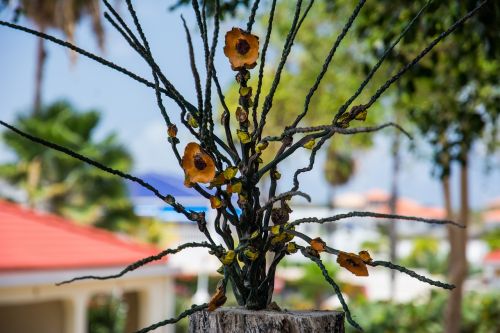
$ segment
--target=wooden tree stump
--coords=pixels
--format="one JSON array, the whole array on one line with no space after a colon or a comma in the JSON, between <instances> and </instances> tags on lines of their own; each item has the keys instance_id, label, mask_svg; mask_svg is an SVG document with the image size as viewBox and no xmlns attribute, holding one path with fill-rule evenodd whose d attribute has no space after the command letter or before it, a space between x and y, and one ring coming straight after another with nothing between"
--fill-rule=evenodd
<instances>
[{"instance_id":1,"label":"wooden tree stump","mask_svg":"<svg viewBox=\"0 0 500 333\"><path fill-rule=\"evenodd\" d=\"M319 333L344 333L344 313L336 311L276 311L268 310L254 311L241 308L220 308L213 312L201 311L190 316L189 321L189 333L203 333L207 332L214 333L302 333L306 332Z\"/></svg>"}]
</instances>

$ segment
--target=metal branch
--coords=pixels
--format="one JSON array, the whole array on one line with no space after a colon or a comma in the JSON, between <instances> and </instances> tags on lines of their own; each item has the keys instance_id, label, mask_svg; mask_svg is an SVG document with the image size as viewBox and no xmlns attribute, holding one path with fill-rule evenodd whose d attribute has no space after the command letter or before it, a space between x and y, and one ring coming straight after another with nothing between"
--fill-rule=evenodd
<instances>
[{"instance_id":1,"label":"metal branch","mask_svg":"<svg viewBox=\"0 0 500 333\"><path fill-rule=\"evenodd\" d=\"M402 215L394 214L387 214L374 212L360 211L354 211L347 213L334 215L334 216L323 218L318 218L314 217L298 219L290 223L290 226L294 226L305 223L316 223L320 224L339 221L339 220L356 217L368 217L388 219L399 220L404 220L422 222L430 224L443 225L452 225L461 228L465 228L465 226L450 220L432 219L413 216Z\"/></svg>"},{"instance_id":2,"label":"metal branch","mask_svg":"<svg viewBox=\"0 0 500 333\"><path fill-rule=\"evenodd\" d=\"M192 305L190 309L186 310L183 312L178 316L174 318L168 319L144 328L136 332L137 333L144 333L152 331L160 327L170 324L176 323L182 319L195 313L203 310L207 308L209 304L206 303L199 305Z\"/></svg>"},{"instance_id":3,"label":"metal branch","mask_svg":"<svg viewBox=\"0 0 500 333\"><path fill-rule=\"evenodd\" d=\"M191 71L193 76L197 98L198 104L198 110L202 110L203 106L203 98L201 84L200 76L197 67L195 59L194 49L191 36L185 20L181 14L181 18L185 32L188 46L190 63Z\"/></svg>"},{"instance_id":4,"label":"metal branch","mask_svg":"<svg viewBox=\"0 0 500 333\"><path fill-rule=\"evenodd\" d=\"M262 87L263 81L263 74L265 65L267 50L269 45L271 33L272 32L274 16L275 13L276 3L277 0L273 0L271 6L268 22L267 30L265 40L263 46L260 60L258 81L256 89L255 97L253 102L252 117L254 125L254 128L252 132L252 136L254 136L256 131L258 127L257 110L259 103L259 99Z\"/></svg>"},{"instance_id":5,"label":"metal branch","mask_svg":"<svg viewBox=\"0 0 500 333\"><path fill-rule=\"evenodd\" d=\"M287 136L292 135L298 133L306 133L322 131L333 131L340 134L350 135L360 133L367 133L374 132L378 131L387 127L393 127L397 129L407 136L411 140L414 138L401 126L393 122L389 122L380 125L369 127L343 128L333 125L325 125L309 127L304 127L292 128L285 130L282 136ZM278 137L273 140L282 140Z\"/></svg>"},{"instance_id":6,"label":"metal branch","mask_svg":"<svg viewBox=\"0 0 500 333\"><path fill-rule=\"evenodd\" d=\"M120 177L134 182L140 185L150 191L156 196L174 208L177 212L181 213L190 220L193 220L190 213L170 195L164 195L159 192L160 191L142 179L104 165L87 157L75 152L70 149L46 140L29 134L7 123L0 120L0 124L19 135L31 141L63 153L106 172Z\"/></svg>"},{"instance_id":7,"label":"metal branch","mask_svg":"<svg viewBox=\"0 0 500 333\"><path fill-rule=\"evenodd\" d=\"M333 130L329 130L328 134L322 136L318 143L314 146L311 152L309 160L309 163L307 167L301 168L295 171L293 178L293 184L292 190L295 190L299 188L299 185L298 176L302 173L310 171L313 168L315 160L317 153L321 148L326 141L335 133Z\"/></svg>"},{"instance_id":8,"label":"metal branch","mask_svg":"<svg viewBox=\"0 0 500 333\"><path fill-rule=\"evenodd\" d=\"M200 243L192 242L190 243L186 243L172 249L167 249L155 255L141 259L127 266L123 270L116 274L104 276L96 276L92 275L76 277L69 280L63 281L55 284L58 286L71 283L76 281L92 279L93 280L105 280L118 278L124 275L129 272L133 271L149 263L160 260L164 257L171 254L175 254L183 250L190 248L200 248L202 247L217 251L217 247L205 242Z\"/></svg>"},{"instance_id":9,"label":"metal branch","mask_svg":"<svg viewBox=\"0 0 500 333\"><path fill-rule=\"evenodd\" d=\"M437 37L425 48L411 61L402 68L392 77L385 82L375 93L370 99L369 102L363 105L357 109L357 111L353 112L351 116L353 118L362 111L367 109L372 106L385 91L405 73L413 67L443 39L460 27L460 26L470 18L486 4L489 0L484 0L476 7L454 23L448 29L443 32ZM335 117L334 121L337 121L341 115L340 111Z\"/></svg>"},{"instance_id":10,"label":"metal branch","mask_svg":"<svg viewBox=\"0 0 500 333\"><path fill-rule=\"evenodd\" d=\"M455 289L455 285L449 284L434 280L430 279L415 272L407 268L385 261L373 261L367 264L374 267L381 266L396 270L400 272L404 273L418 280L429 284L438 287L449 290Z\"/></svg>"},{"instance_id":11,"label":"metal branch","mask_svg":"<svg viewBox=\"0 0 500 333\"><path fill-rule=\"evenodd\" d=\"M394 76L385 83L382 87L378 89L374 96L370 99L371 103L357 107L355 111L350 113L350 119L354 119L358 114L365 110L374 103L377 98L394 82L398 79L409 69L425 56L434 46L451 33L479 10L488 0L485 0L474 9L457 21L448 29L442 33L435 39L411 62L402 69ZM297 170L294 174L293 180L294 184L292 190L297 190L299 185L298 176L302 173L312 170L315 161L316 155L319 150L326 141L332 137L335 132L330 130L329 133L321 135L321 139L312 150L311 153L308 166ZM287 155L280 158L280 161L289 156L298 148L295 144L289 150L293 147L293 151L286 151ZM335 124L341 114L342 106L335 118L333 123ZM276 165L276 161L271 162Z\"/></svg>"},{"instance_id":12,"label":"metal branch","mask_svg":"<svg viewBox=\"0 0 500 333\"><path fill-rule=\"evenodd\" d=\"M324 76L328 70L330 64L340 44L346 35L367 0L360 0L356 6L353 12L344 26L340 34L338 35L336 40L325 60L321 71L317 77L315 82L311 88L305 99L303 112L297 116L297 117L290 127L296 127L302 118L307 114L311 100L319 86Z\"/></svg>"},{"instance_id":13,"label":"metal branch","mask_svg":"<svg viewBox=\"0 0 500 333\"><path fill-rule=\"evenodd\" d=\"M272 207L274 203L284 199L289 198L295 196L300 196L304 198L309 202L312 200L308 194L301 191L289 191L280 194L269 199L261 208L256 211L256 214L260 214L266 210L267 208Z\"/></svg>"},{"instance_id":14,"label":"metal branch","mask_svg":"<svg viewBox=\"0 0 500 333\"><path fill-rule=\"evenodd\" d=\"M126 69L115 64L107 60L92 53L82 49L68 42L62 40L50 35L15 24L3 21L0 20L0 25L9 27L10 28L28 33L52 42L59 45L63 46L76 52L101 64L117 71L128 76L133 79L151 88L154 88L154 83L151 82ZM175 101L176 96L171 92L166 89L160 89L164 94ZM188 102L184 100L183 102L187 105L190 110L196 110L196 108Z\"/></svg>"},{"instance_id":15,"label":"metal branch","mask_svg":"<svg viewBox=\"0 0 500 333\"><path fill-rule=\"evenodd\" d=\"M260 2L260 0L254 0L253 6L252 6L248 21L247 26L247 33L251 33L253 24L254 24L255 20L256 13L258 9Z\"/></svg>"},{"instance_id":16,"label":"metal branch","mask_svg":"<svg viewBox=\"0 0 500 333\"><path fill-rule=\"evenodd\" d=\"M415 23L421 15L427 8L432 1L428 0L426 3L413 18L406 26L403 30L390 46L386 48L383 54L377 62L372 68L364 80L360 85L356 91L341 107L338 112L338 113L342 114L351 104L362 92L369 82L370 82L374 75L387 57L392 51L396 45L400 44L399 43ZM298 122L293 124L296 126Z\"/></svg>"},{"instance_id":17,"label":"metal branch","mask_svg":"<svg viewBox=\"0 0 500 333\"><path fill-rule=\"evenodd\" d=\"M212 79L214 68L214 61L216 50L218 38L220 21L219 22L220 10L219 0L215 0L214 28L212 42L209 53L208 60L207 76L206 80L205 89L205 119L206 117L205 126L208 130L207 135L208 142L214 149L213 135L214 137L214 128L213 113L211 99L211 95ZM205 27L206 30L206 24Z\"/></svg>"},{"instance_id":18,"label":"metal branch","mask_svg":"<svg viewBox=\"0 0 500 333\"><path fill-rule=\"evenodd\" d=\"M298 0L296 6L294 15L291 27L285 41L280 61L276 70L272 84L270 90L265 99L260 120L259 125L252 139L257 142L257 138L259 138L265 125L266 118L267 114L271 108L274 95L276 91L280 81L282 72L286 63L287 59L292 47L294 38L296 35L295 31L298 25L302 2L302 0Z\"/></svg>"},{"instance_id":19,"label":"metal branch","mask_svg":"<svg viewBox=\"0 0 500 333\"><path fill-rule=\"evenodd\" d=\"M353 320L348 306L341 292L340 288L333 279L332 279L323 263L320 259L310 255L304 249L300 249L302 255L308 258L316 264L320 269L325 279L333 288L339 300L346 315L347 322L360 331L364 331L361 327L357 322Z\"/></svg>"},{"instance_id":20,"label":"metal branch","mask_svg":"<svg viewBox=\"0 0 500 333\"><path fill-rule=\"evenodd\" d=\"M261 179L262 176L270 170L275 167L281 162L294 153L297 149L302 148L304 144L310 140L319 138L323 138L329 131L324 131L322 132L310 134L302 138L287 149L280 153L276 155L274 159L260 169L257 175L257 179ZM313 150L317 147L315 146Z\"/></svg>"}]
</instances>

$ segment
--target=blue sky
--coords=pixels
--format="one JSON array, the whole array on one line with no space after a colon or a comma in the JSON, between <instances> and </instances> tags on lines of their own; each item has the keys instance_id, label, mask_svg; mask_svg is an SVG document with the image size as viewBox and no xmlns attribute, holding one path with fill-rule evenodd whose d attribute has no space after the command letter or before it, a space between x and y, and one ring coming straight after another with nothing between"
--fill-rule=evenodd
<instances>
[{"instance_id":1,"label":"blue sky","mask_svg":"<svg viewBox=\"0 0 500 333\"><path fill-rule=\"evenodd\" d=\"M79 55L76 64L70 64L68 50L56 45L48 44L48 57L43 96L44 102L51 102L60 99L67 99L80 109L96 109L102 111L102 121L97 136L116 130L120 139L130 150L134 156L136 173L151 171L172 173L181 176L182 172L173 161L166 141L165 128L155 102L154 91L118 73ZM143 0L137 3L137 11L150 42L153 53L167 76L187 98L194 101L194 91L180 15L184 14L192 31L196 37L194 17L188 8L172 13L167 10L168 1ZM33 98L36 37L0 26L0 119L12 122L17 114L29 109ZM386 137L378 134L375 149L359 155L357 161L358 173L347 185L334 191L338 193L352 191L367 191L374 188L389 189L390 169L389 145ZM441 194L439 184L430 174L431 165L425 161L425 150L418 158L405 149L403 156L403 171L401 177L401 194L428 204L441 205ZM500 196L500 184L499 155L494 158L495 170L485 174L484 151L478 146L471 161L471 200L474 207L481 207L491 199ZM143 60L135 54L114 30L106 23L106 48L102 56L149 79L151 75ZM314 203L319 204L327 202L327 187L321 174L324 156L320 155L317 169L301 178L305 191L312 195ZM76 45L100 54L91 33L89 22L82 22L76 32ZM219 43L219 52L215 58L222 85L228 85L235 74L230 70ZM307 165L308 154L302 152L282 167L286 178L289 170ZM6 161L13 157L0 143L0 161ZM172 116L179 112L173 103L167 102L166 107ZM231 22L221 26L222 33L237 23ZM9 20L10 16L4 11L0 16L1 20ZM20 24L30 26L29 22L21 19ZM126 9L123 5L120 11L126 17ZM290 187L284 184L282 190ZM195 37L195 42L199 44L199 39ZM455 194L458 186L453 186Z\"/></svg>"}]
</instances>

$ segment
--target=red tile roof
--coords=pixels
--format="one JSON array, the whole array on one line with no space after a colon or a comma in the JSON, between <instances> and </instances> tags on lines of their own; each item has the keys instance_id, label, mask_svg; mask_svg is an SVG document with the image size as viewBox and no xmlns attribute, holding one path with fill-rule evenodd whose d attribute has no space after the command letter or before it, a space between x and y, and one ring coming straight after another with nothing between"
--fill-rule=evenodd
<instances>
[{"instance_id":1,"label":"red tile roof","mask_svg":"<svg viewBox=\"0 0 500 333\"><path fill-rule=\"evenodd\" d=\"M54 215L41 213L26 209L19 205L0 200L0 271L39 270L100 267L107 266L122 266L159 252L159 250L149 245L142 245L120 237L112 233L93 227L77 225L70 221Z\"/></svg>"},{"instance_id":2,"label":"red tile roof","mask_svg":"<svg viewBox=\"0 0 500 333\"><path fill-rule=\"evenodd\" d=\"M484 260L486 261L484 262L494 263L492 262L500 263L500 250L496 250L487 254Z\"/></svg>"},{"instance_id":3,"label":"red tile roof","mask_svg":"<svg viewBox=\"0 0 500 333\"><path fill-rule=\"evenodd\" d=\"M372 189L366 193L366 199L371 202L385 202L390 200L390 194L385 191L381 189Z\"/></svg>"},{"instance_id":4,"label":"red tile roof","mask_svg":"<svg viewBox=\"0 0 500 333\"><path fill-rule=\"evenodd\" d=\"M483 218L485 223L500 223L500 209L495 209L493 210L487 211L483 213Z\"/></svg>"},{"instance_id":5,"label":"red tile roof","mask_svg":"<svg viewBox=\"0 0 500 333\"><path fill-rule=\"evenodd\" d=\"M433 207L424 206L412 200L402 198L397 201L396 208L396 214L403 215L422 217L426 218L441 219L446 219L446 213L443 208ZM375 210L376 212L390 214L390 209L388 205L383 205L383 206Z\"/></svg>"}]
</instances>

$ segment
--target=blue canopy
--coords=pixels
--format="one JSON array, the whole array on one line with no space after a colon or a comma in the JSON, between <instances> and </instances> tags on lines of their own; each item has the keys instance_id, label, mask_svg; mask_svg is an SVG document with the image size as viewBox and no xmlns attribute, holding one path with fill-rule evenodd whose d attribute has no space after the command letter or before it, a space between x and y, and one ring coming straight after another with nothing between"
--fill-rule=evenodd
<instances>
[{"instance_id":1,"label":"blue canopy","mask_svg":"<svg viewBox=\"0 0 500 333\"><path fill-rule=\"evenodd\" d=\"M202 196L195 191L185 187L181 178L174 176L164 174L152 173L140 174L139 177L159 190L163 194L169 194L175 197L179 197L202 198ZM144 197L156 197L153 193L135 182L127 181L127 185L131 198Z\"/></svg>"},{"instance_id":2,"label":"blue canopy","mask_svg":"<svg viewBox=\"0 0 500 333\"><path fill-rule=\"evenodd\" d=\"M169 194L173 196L188 210L207 213L209 208L209 201L194 190L185 187L182 178L165 174L153 173L145 173L137 176L154 187L161 193L165 195ZM127 181L127 185L131 199L133 203L136 214L140 216L154 217L166 222L189 222L183 214L178 213L171 207L155 196L155 194L135 182Z\"/></svg>"}]
</instances>

